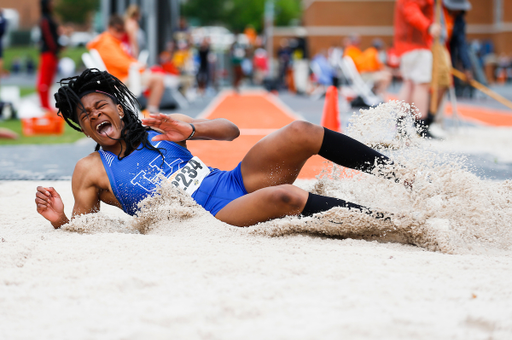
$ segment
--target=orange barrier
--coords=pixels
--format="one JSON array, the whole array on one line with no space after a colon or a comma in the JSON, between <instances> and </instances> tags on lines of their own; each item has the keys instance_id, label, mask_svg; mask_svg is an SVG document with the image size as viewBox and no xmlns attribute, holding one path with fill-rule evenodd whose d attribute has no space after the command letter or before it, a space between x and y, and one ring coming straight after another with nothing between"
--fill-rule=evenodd
<instances>
[{"instance_id":1,"label":"orange barrier","mask_svg":"<svg viewBox=\"0 0 512 340\"><path fill-rule=\"evenodd\" d=\"M22 127L22 131L23 135L28 136L38 135L43 134L62 134L64 131L64 126L65 124L64 119L58 116L54 113L47 112L45 116L42 117L24 118L21 119Z\"/></svg>"},{"instance_id":2,"label":"orange barrier","mask_svg":"<svg viewBox=\"0 0 512 340\"><path fill-rule=\"evenodd\" d=\"M321 126L322 126L335 131L341 131L341 126L339 118L338 97L338 89L334 86L330 86L327 90L325 96L325 100L322 118L321 119Z\"/></svg>"}]
</instances>

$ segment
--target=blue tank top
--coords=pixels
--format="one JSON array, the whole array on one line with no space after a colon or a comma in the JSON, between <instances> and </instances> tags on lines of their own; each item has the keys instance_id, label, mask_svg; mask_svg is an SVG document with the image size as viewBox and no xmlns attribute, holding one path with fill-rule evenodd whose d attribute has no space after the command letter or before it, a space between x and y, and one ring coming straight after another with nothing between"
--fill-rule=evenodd
<instances>
[{"instance_id":1,"label":"blue tank top","mask_svg":"<svg viewBox=\"0 0 512 340\"><path fill-rule=\"evenodd\" d=\"M144 148L135 150L129 155L120 160L117 155L107 151L101 150L99 151L103 164L108 176L114 194L122 206L123 211L133 216L137 210L137 204L149 195L153 194L160 183L160 179L162 174L167 178L175 172L185 166L188 161L193 157L189 150L173 142L165 141L154 142L150 140L159 133L152 131L148 131L148 140L155 148L159 148L164 158L155 150L151 150Z\"/></svg>"}]
</instances>

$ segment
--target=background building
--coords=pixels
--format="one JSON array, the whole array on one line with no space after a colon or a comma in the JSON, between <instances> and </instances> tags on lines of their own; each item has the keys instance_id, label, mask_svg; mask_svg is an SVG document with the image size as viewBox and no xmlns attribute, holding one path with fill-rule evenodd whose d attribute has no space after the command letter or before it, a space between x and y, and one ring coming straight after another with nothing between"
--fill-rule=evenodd
<instances>
[{"instance_id":1,"label":"background building","mask_svg":"<svg viewBox=\"0 0 512 340\"><path fill-rule=\"evenodd\" d=\"M303 23L304 31L308 41L309 54L313 55L333 45L340 44L343 38L352 34L357 34L361 36L362 48L369 46L373 38L380 37L389 47L393 39L393 25L395 0L303 0ZM512 0L470 0L473 8L467 14L467 25L468 40L478 39L482 41L489 40L493 42L497 54L503 53L512 54L512 44L508 43L512 40ZM274 52L278 46L281 39L297 36L298 28L288 27L275 27L274 32Z\"/></svg>"}]
</instances>

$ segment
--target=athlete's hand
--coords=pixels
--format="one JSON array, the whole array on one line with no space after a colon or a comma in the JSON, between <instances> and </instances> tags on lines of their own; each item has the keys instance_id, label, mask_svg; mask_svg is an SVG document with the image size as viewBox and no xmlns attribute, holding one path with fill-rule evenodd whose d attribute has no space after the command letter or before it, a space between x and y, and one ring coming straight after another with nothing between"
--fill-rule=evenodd
<instances>
[{"instance_id":1,"label":"athlete's hand","mask_svg":"<svg viewBox=\"0 0 512 340\"><path fill-rule=\"evenodd\" d=\"M191 124L178 120L176 120L165 114L160 113L158 114L152 114L147 118L143 118L142 121L143 124L151 127L162 132L162 134L154 137L152 140L155 141L166 140L176 142L184 141L190 136L193 130Z\"/></svg>"},{"instance_id":2,"label":"athlete's hand","mask_svg":"<svg viewBox=\"0 0 512 340\"><path fill-rule=\"evenodd\" d=\"M64 205L62 200L60 196L57 192L53 187L46 187L38 186L37 188L36 197L35 201L38 213L51 222L54 227L57 228L64 224L68 222L68 218L66 216L64 212Z\"/></svg>"}]
</instances>

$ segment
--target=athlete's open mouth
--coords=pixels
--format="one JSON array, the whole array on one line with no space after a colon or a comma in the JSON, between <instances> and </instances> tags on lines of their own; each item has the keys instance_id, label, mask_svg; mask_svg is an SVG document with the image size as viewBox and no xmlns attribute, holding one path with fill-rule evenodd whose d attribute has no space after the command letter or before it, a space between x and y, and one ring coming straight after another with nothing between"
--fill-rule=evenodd
<instances>
[{"instance_id":1,"label":"athlete's open mouth","mask_svg":"<svg viewBox=\"0 0 512 340\"><path fill-rule=\"evenodd\" d=\"M109 135L112 129L112 125L111 123L107 121L104 121L102 122L96 126L96 131L101 135Z\"/></svg>"}]
</instances>

